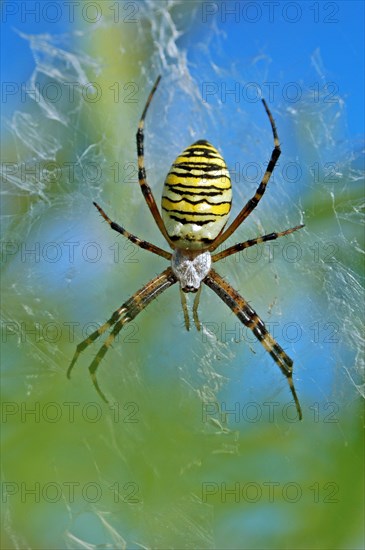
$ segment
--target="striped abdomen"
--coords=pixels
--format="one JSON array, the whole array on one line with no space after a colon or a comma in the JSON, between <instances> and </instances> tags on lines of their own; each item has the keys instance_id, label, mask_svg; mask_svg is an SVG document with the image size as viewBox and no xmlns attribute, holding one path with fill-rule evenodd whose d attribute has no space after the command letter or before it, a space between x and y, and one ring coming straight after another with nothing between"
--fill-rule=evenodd
<instances>
[{"instance_id":1,"label":"striped abdomen","mask_svg":"<svg viewBox=\"0 0 365 550\"><path fill-rule=\"evenodd\" d=\"M202 140L196 142L185 150L174 162L166 178L163 190L162 201L162 217L170 237L179 248L200 249L208 247L222 230L226 223L230 212L232 195L230 177L225 161L215 147L206 141Z\"/></svg>"}]
</instances>

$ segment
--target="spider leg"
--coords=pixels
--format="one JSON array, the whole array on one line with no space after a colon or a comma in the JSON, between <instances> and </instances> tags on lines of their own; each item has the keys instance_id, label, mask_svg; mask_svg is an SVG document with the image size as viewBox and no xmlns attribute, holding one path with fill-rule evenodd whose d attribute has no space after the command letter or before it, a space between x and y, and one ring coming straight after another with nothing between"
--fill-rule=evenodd
<instances>
[{"instance_id":1,"label":"spider leg","mask_svg":"<svg viewBox=\"0 0 365 550\"><path fill-rule=\"evenodd\" d=\"M292 377L293 367L293 361L277 343L267 330L263 322L256 313L238 292L230 285L217 273L212 269L204 280L204 283L214 291L230 308L233 312L244 325L251 329L254 334L264 347L268 351L287 379L296 407L299 419L302 420L302 413L300 404L297 396Z\"/></svg>"},{"instance_id":2,"label":"spider leg","mask_svg":"<svg viewBox=\"0 0 365 550\"><path fill-rule=\"evenodd\" d=\"M194 324L199 332L201 328L201 324L199 320L198 313L198 308L201 291L201 284L197 292L196 292L193 304L193 314ZM180 293L181 301L184 317L185 326L188 331L190 330L190 322L188 310L187 305L186 294L180 287Z\"/></svg>"},{"instance_id":3,"label":"spider leg","mask_svg":"<svg viewBox=\"0 0 365 550\"><path fill-rule=\"evenodd\" d=\"M180 286L180 294L181 302L184 318L185 328L186 326L187 331L191 330L190 329L190 323L187 305L186 295L182 290Z\"/></svg>"},{"instance_id":4,"label":"spider leg","mask_svg":"<svg viewBox=\"0 0 365 550\"><path fill-rule=\"evenodd\" d=\"M137 144L138 166L138 178L141 189L146 202L161 232L171 247L172 242L168 235L163 221L154 198L152 191L147 182L144 161L144 121L150 104L155 93L161 78L159 75L149 95L140 120L138 126L136 137Z\"/></svg>"},{"instance_id":5,"label":"spider leg","mask_svg":"<svg viewBox=\"0 0 365 550\"><path fill-rule=\"evenodd\" d=\"M165 259L170 260L173 254L162 249L147 241L141 239L134 235L130 233L120 225L110 219L99 205L95 202L92 202L104 219L110 226L114 230L121 234L129 240L141 248L145 249L165 258Z\"/></svg>"},{"instance_id":6,"label":"spider leg","mask_svg":"<svg viewBox=\"0 0 365 550\"><path fill-rule=\"evenodd\" d=\"M123 305L115 311L112 315L108 321L107 321L84 340L78 344L72 360L67 372L67 376L70 380L71 376L71 372L80 354L91 344L109 328L114 325L125 311Z\"/></svg>"},{"instance_id":7,"label":"spider leg","mask_svg":"<svg viewBox=\"0 0 365 550\"><path fill-rule=\"evenodd\" d=\"M218 253L212 255L212 262L216 262L221 260L229 256L245 249L264 242L277 239L279 237L287 235L304 227L304 223L295 227L286 230L281 232L275 232L252 239L246 241L232 246Z\"/></svg>"},{"instance_id":8,"label":"spider leg","mask_svg":"<svg viewBox=\"0 0 365 550\"><path fill-rule=\"evenodd\" d=\"M266 101L262 99L263 104L270 121L274 140L274 148L273 150L263 178L253 197L249 200L226 230L221 233L215 240L209 248L210 252L214 250L228 238L241 224L250 214L254 210L264 194L268 182L274 169L281 152L276 126L272 115L267 105Z\"/></svg>"},{"instance_id":9,"label":"spider leg","mask_svg":"<svg viewBox=\"0 0 365 550\"><path fill-rule=\"evenodd\" d=\"M201 292L202 286L201 284L195 296L193 304L193 315L195 326L199 332L201 328L201 324L198 315L198 309Z\"/></svg>"},{"instance_id":10,"label":"spider leg","mask_svg":"<svg viewBox=\"0 0 365 550\"><path fill-rule=\"evenodd\" d=\"M109 320L101 327L80 344L77 347L74 357L68 370L68 377L70 377L70 373L80 353L110 327L114 324L114 327L95 357L89 368L90 374L94 385L101 398L106 402L108 402L100 388L96 378L96 371L100 362L124 325L133 320L152 301L165 290L174 284L177 280L170 267L163 272L148 283L138 291L130 298L117 310L113 314Z\"/></svg>"}]
</instances>

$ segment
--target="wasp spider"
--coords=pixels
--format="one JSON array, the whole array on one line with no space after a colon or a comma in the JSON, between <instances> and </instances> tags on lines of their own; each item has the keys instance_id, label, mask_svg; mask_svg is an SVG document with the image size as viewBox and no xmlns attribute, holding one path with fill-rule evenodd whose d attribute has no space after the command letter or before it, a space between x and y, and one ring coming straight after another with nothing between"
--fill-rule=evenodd
<instances>
[{"instance_id":1,"label":"wasp spider","mask_svg":"<svg viewBox=\"0 0 365 550\"><path fill-rule=\"evenodd\" d=\"M162 217L147 181L144 163L144 122L148 108L155 93L161 77L158 77L148 98L138 126L137 136L138 172L139 183L146 202L161 232L172 250L168 252L130 233L117 223L112 221L98 204L93 203L109 226L138 246L170 261L171 265L137 292L112 314L109 320L78 345L67 373L69 378L80 353L106 331L113 328L89 367L94 386L103 400L107 401L97 382L96 371L100 362L122 328L131 321L159 295L174 284L179 283L185 326L189 331L189 321L185 293L196 293L193 305L193 318L196 327L199 331L198 306L202 283L214 291L227 305L244 325L249 327L279 367L287 379L296 407L299 418L303 416L292 378L293 361L271 336L260 318L242 296L212 268L212 264L244 249L292 233L304 226L300 225L280 232L275 232L236 244L219 252L213 253L219 245L226 241L257 206L263 195L281 151L275 123L266 102L262 100L272 128L274 147L263 178L254 195L245 205L230 225L224 230L231 208L232 193L230 177L225 161L215 147L205 140L199 140L183 151L174 162L165 180L162 197Z\"/></svg>"}]
</instances>

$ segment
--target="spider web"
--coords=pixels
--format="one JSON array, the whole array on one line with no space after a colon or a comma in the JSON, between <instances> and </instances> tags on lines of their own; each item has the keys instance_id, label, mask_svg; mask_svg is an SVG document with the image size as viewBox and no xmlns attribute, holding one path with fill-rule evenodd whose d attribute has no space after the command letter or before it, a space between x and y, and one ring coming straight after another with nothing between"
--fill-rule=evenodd
<instances>
[{"instance_id":1,"label":"spider web","mask_svg":"<svg viewBox=\"0 0 365 550\"><path fill-rule=\"evenodd\" d=\"M233 216L254 193L273 147L271 129L256 91L269 92L271 82L290 83L290 68L283 66L279 73L272 69L272 57L262 42L255 57L227 56L227 36L215 24L201 25L201 5L176 2L139 2L137 24L116 25L110 15L91 28L78 23L65 35L20 33L34 55L34 69L26 87L48 89L48 96L31 94L6 122L3 173L3 322L7 349L2 380L7 403L39 407L42 438L36 419L30 420L31 441L26 447L27 456L37 455L39 440L46 458L18 467L19 440L27 440L29 421L19 422L16 440L3 464L4 482L37 483L51 491L38 502L25 499L30 520L25 523L20 501L11 501L13 486L5 485L4 531L8 548L56 547L79 548L209 548L240 543L225 533L231 522L237 527L236 508L217 509L202 500L199 491L202 482L241 477L242 438L257 453L259 436L217 414L216 403L231 410L236 403L289 402L289 390L273 362L233 315L204 287L200 304L201 333L185 331L177 286L171 288L134 321L109 352L97 375L112 404L103 410L86 371L101 342L90 348L78 362L70 383L64 376L75 346L140 287L165 268L166 263L115 236L93 209L92 200L98 201L108 214L131 232L166 249L137 185L134 135L137 121L156 75L164 75L146 121L146 163L148 179L159 204L163 181L175 156L196 139L209 139L223 154L233 177ZM362 192L363 172L361 143L348 137L345 99L337 93L329 97L327 72L318 49L305 62L300 83L302 98L297 103L275 94L270 106L276 121L283 153L262 202L229 244L305 223L306 227L296 234L218 263L216 268L250 302L294 362L294 380L307 418L316 403L323 413L331 402L337 411L354 410L359 420L358 395L364 396L363 365ZM344 424L336 432L344 447L351 444L354 433ZM49 403L62 415L56 424L49 421ZM253 426L273 447L276 439L260 426ZM38 532L40 520L56 527L51 534ZM74 421L67 403L76 403ZM255 539L248 537L244 547L252 547ZM286 450L288 463L294 467L294 459ZM320 83L317 91L309 89L312 82ZM75 497L71 499L70 484L74 483ZM62 497L51 500L60 487ZM52 87L62 95L54 100ZM70 83L75 84L70 102Z\"/></svg>"}]
</instances>

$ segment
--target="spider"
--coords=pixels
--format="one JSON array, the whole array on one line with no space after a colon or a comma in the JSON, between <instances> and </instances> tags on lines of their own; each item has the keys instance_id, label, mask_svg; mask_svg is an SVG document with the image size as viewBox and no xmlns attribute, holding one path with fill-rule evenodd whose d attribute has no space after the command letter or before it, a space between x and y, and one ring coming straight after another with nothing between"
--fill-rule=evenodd
<instances>
[{"instance_id":1,"label":"spider","mask_svg":"<svg viewBox=\"0 0 365 550\"><path fill-rule=\"evenodd\" d=\"M150 93L140 119L136 136L138 160L138 179L145 200L159 229L173 252L168 252L130 233L117 223L112 221L97 203L93 204L110 227L138 246L170 261L171 265L139 290L116 310L106 322L78 345L67 373L68 379L81 352L108 330L112 329L88 369L94 385L102 400L108 402L97 381L96 372L99 364L123 327L131 321L159 295L179 281L182 308L186 330L190 325L185 293L195 293L193 305L193 320L198 331L201 327L198 315L198 305L203 282L221 298L244 325L250 329L279 367L287 380L296 406L298 417L302 420L302 412L292 378L293 361L269 333L261 319L242 296L212 268L212 264L249 247L287 235L305 226L301 225L279 232L275 232L239 243L219 252L213 252L229 238L256 207L262 197L281 152L276 126L266 101L262 102L270 122L274 141L274 148L262 180L256 191L229 226L225 228L231 208L232 191L230 177L225 161L215 147L205 140L200 140L185 149L173 164L165 180L162 197L162 217L147 181L144 163L144 123L147 112L160 80L159 75Z\"/></svg>"}]
</instances>

